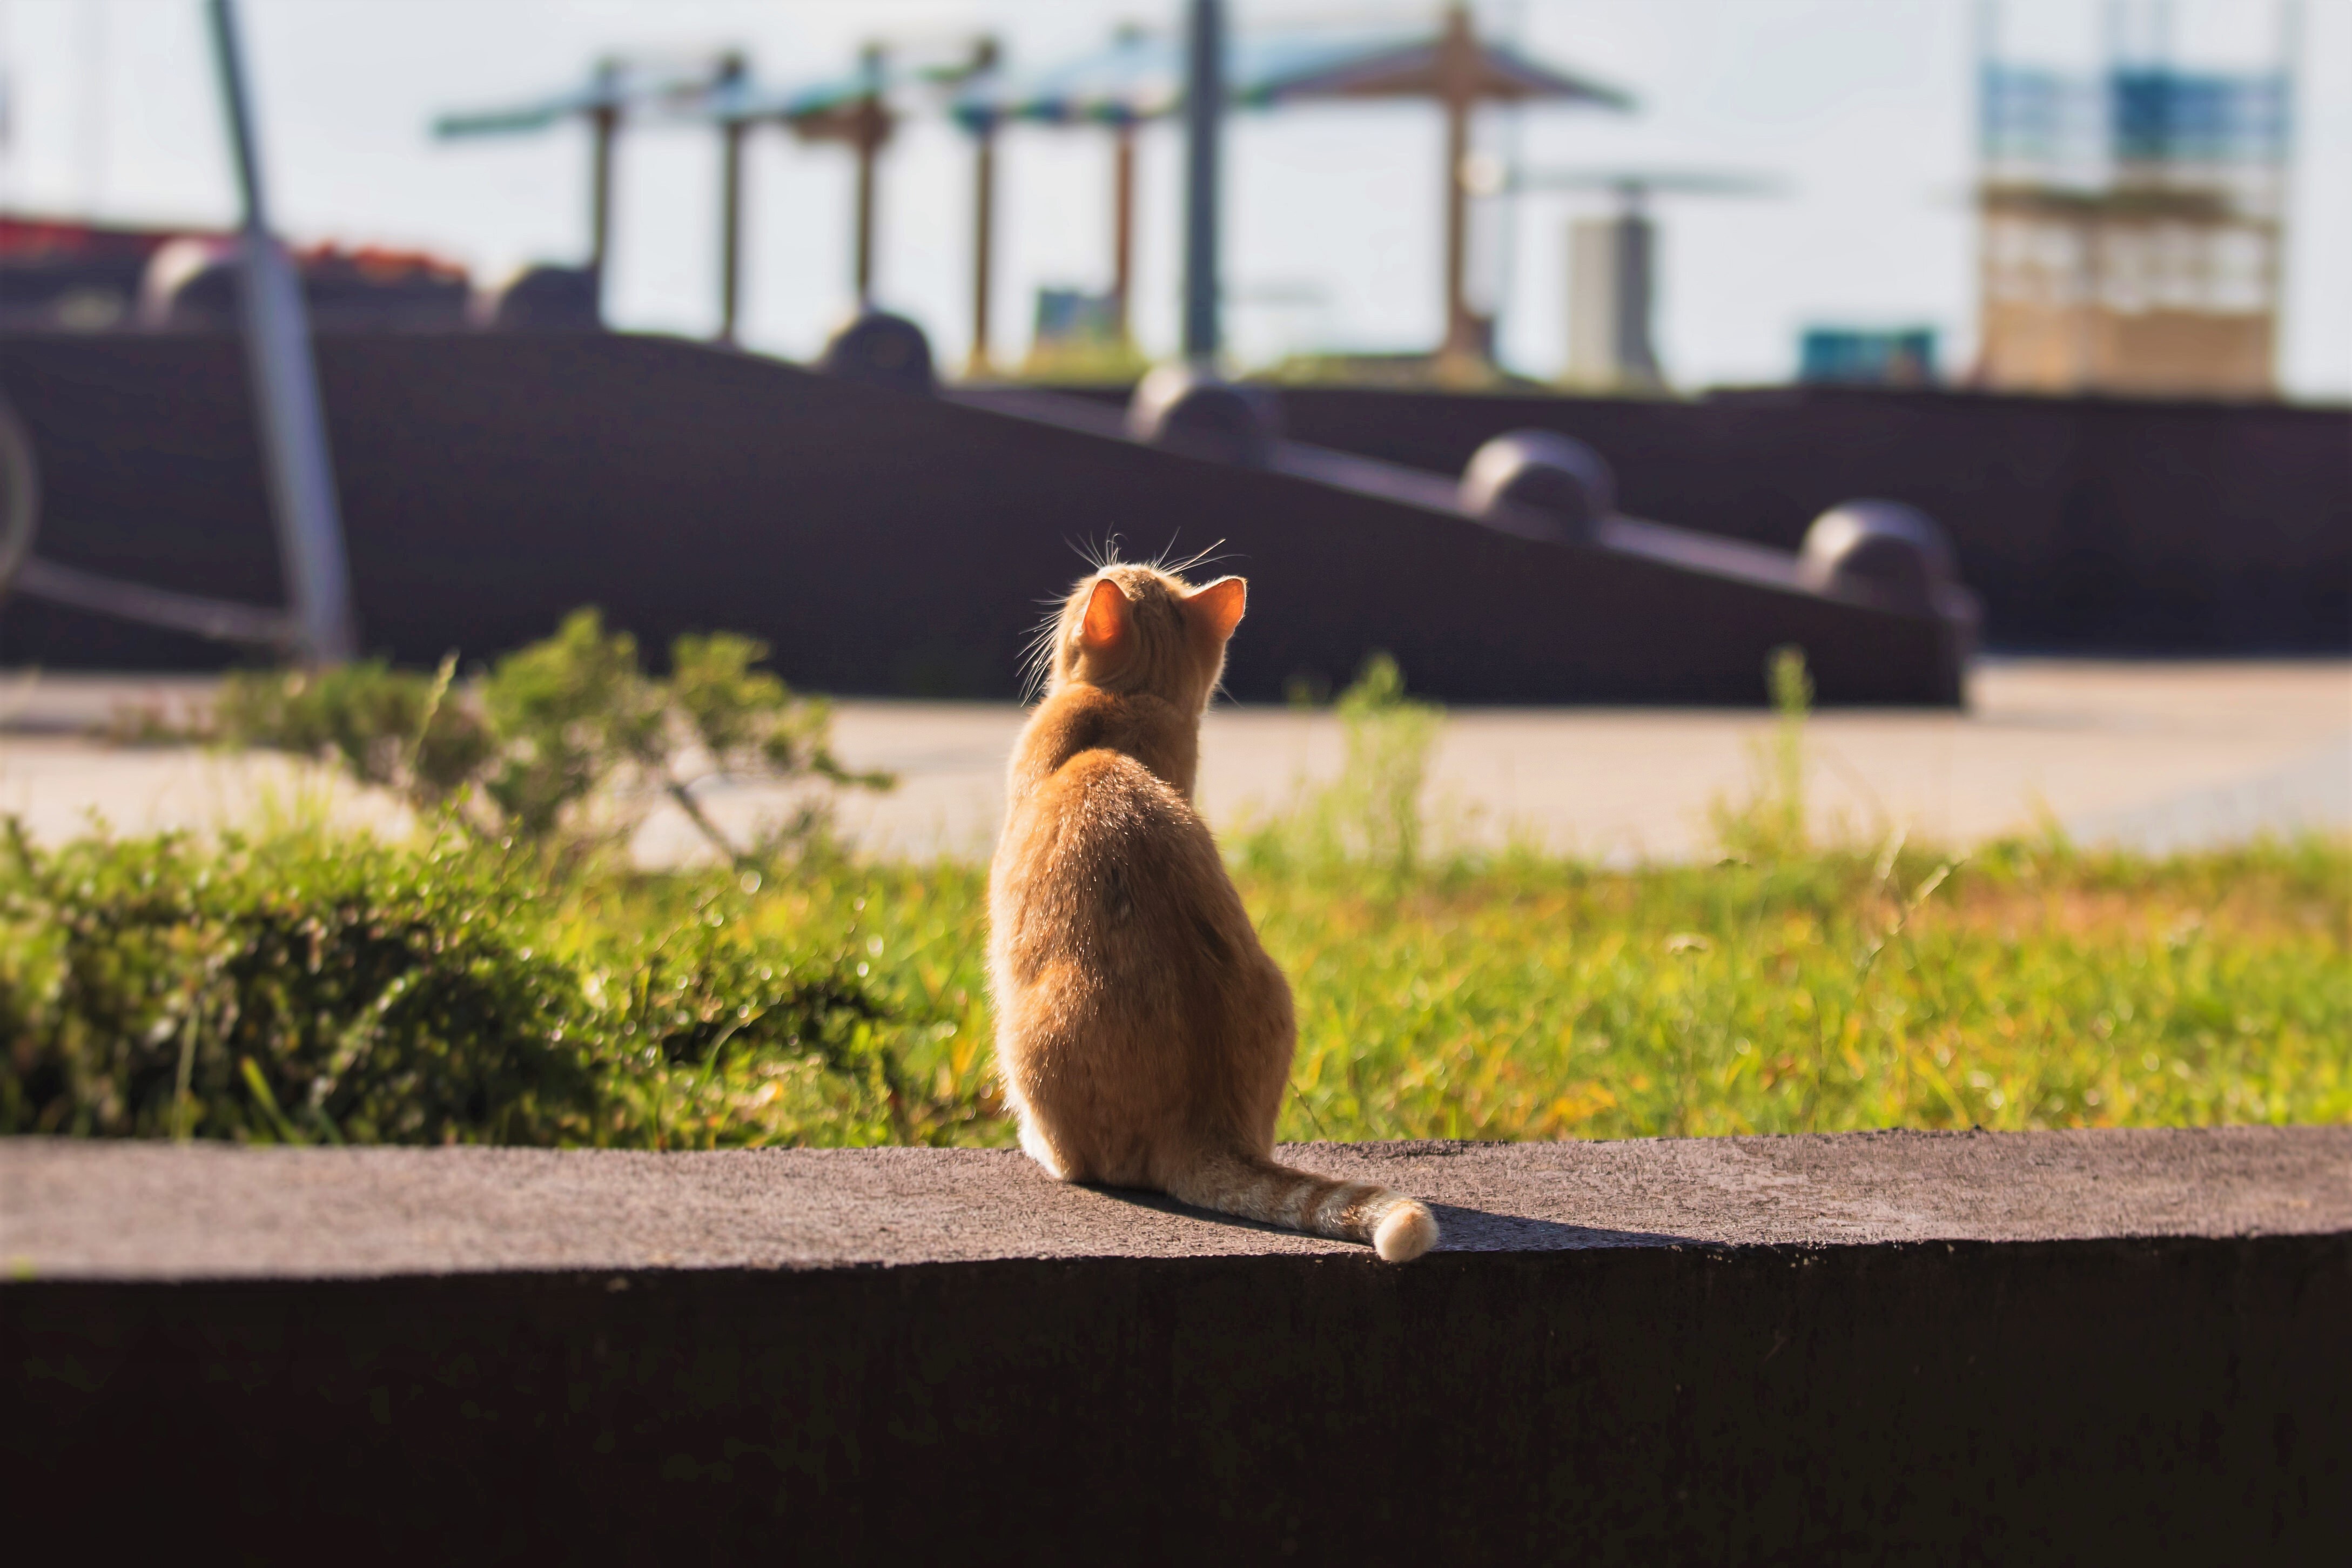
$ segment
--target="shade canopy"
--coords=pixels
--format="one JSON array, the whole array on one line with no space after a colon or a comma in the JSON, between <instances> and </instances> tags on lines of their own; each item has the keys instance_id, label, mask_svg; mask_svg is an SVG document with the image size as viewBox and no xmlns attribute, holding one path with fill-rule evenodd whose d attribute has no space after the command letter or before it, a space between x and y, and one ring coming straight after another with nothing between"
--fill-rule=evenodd
<instances>
[{"instance_id":1,"label":"shade canopy","mask_svg":"<svg viewBox=\"0 0 2352 1568\"><path fill-rule=\"evenodd\" d=\"M649 108L674 113L693 103L724 76L724 62L681 62L608 61L599 66L583 84L510 107L451 112L437 117L432 125L435 135L445 138L532 132L548 129L570 119L621 114Z\"/></svg>"},{"instance_id":2,"label":"shade canopy","mask_svg":"<svg viewBox=\"0 0 2352 1568\"><path fill-rule=\"evenodd\" d=\"M716 122L774 121L796 125L841 114L881 96L904 80L908 73L891 71L879 60L869 60L849 73L811 83L783 86L761 84L748 78L712 83L707 91L678 106L682 118Z\"/></svg>"},{"instance_id":3,"label":"shade canopy","mask_svg":"<svg viewBox=\"0 0 2352 1568\"><path fill-rule=\"evenodd\" d=\"M994 71L971 60L911 60L877 49L868 50L851 72L797 85L766 85L745 75L711 80L702 91L681 98L672 108L678 118L722 124L763 121L786 124L806 138L822 139L866 124L891 96L906 89L952 87ZM992 58L992 50L983 44L984 57Z\"/></svg>"},{"instance_id":4,"label":"shade canopy","mask_svg":"<svg viewBox=\"0 0 2352 1568\"><path fill-rule=\"evenodd\" d=\"M1243 35L1230 44L1226 75L1231 102L1239 107L1266 108L1315 99L1465 96L1488 101L1577 103L1622 110L1633 108L1633 97L1612 85L1534 60L1505 44L1477 43L1459 89L1450 75L1447 31L1434 27L1413 30L1327 29ZM1186 65L1181 40L1131 32L1106 48L1043 71L1018 76L1000 72L969 83L950 105L953 115L969 128L1009 120L1057 124L1134 124L1181 111Z\"/></svg>"}]
</instances>

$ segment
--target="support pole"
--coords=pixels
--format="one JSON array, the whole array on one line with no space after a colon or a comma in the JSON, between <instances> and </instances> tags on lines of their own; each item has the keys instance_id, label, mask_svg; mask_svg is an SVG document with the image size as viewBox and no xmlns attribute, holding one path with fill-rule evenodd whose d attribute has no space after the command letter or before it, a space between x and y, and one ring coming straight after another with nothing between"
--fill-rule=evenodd
<instances>
[{"instance_id":1,"label":"support pole","mask_svg":"<svg viewBox=\"0 0 2352 1568\"><path fill-rule=\"evenodd\" d=\"M1444 169L1444 239L1445 333L1440 354L1441 363L1456 370L1468 369L1484 361L1485 354L1467 299L1468 195L1464 169L1469 155L1470 116L1477 97L1478 54L1467 9L1458 5L1448 8L1440 48L1439 84L1445 120Z\"/></svg>"},{"instance_id":2,"label":"support pole","mask_svg":"<svg viewBox=\"0 0 2352 1568\"><path fill-rule=\"evenodd\" d=\"M993 212L995 125L992 120L982 123L975 135L974 252L973 265L972 340L966 374L974 378L986 377L992 371L990 339Z\"/></svg>"},{"instance_id":3,"label":"support pole","mask_svg":"<svg viewBox=\"0 0 2352 1568\"><path fill-rule=\"evenodd\" d=\"M721 158L720 320L717 336L719 342L731 347L737 341L740 323L742 240L742 172L745 140L751 125L740 117L720 120ZM720 101L733 107L749 66L740 55L730 54L721 60L714 89Z\"/></svg>"},{"instance_id":4,"label":"support pole","mask_svg":"<svg viewBox=\"0 0 2352 1568\"><path fill-rule=\"evenodd\" d=\"M1114 152L1113 308L1115 340L1122 345L1131 342L1130 305L1132 295L1133 235L1135 206L1135 127L1131 121L1122 120L1116 126Z\"/></svg>"},{"instance_id":5,"label":"support pole","mask_svg":"<svg viewBox=\"0 0 2352 1568\"><path fill-rule=\"evenodd\" d=\"M622 114L616 103L622 68L617 61L606 60L597 67L597 82L603 100L590 111L591 146L590 236L589 272L598 320L604 319L604 283L609 265L616 141Z\"/></svg>"},{"instance_id":6,"label":"support pole","mask_svg":"<svg viewBox=\"0 0 2352 1568\"><path fill-rule=\"evenodd\" d=\"M971 124L975 144L973 230L972 308L972 338L965 374L977 380L992 374L991 335L995 170L995 144L999 125L991 94L993 89L992 76L999 60L999 45L993 37L982 37L975 43L967 80L982 85L977 115Z\"/></svg>"},{"instance_id":7,"label":"support pole","mask_svg":"<svg viewBox=\"0 0 2352 1568\"><path fill-rule=\"evenodd\" d=\"M740 318L742 241L742 162L748 123L739 119L722 122L722 183L721 290L719 341L731 346L737 341Z\"/></svg>"},{"instance_id":8,"label":"support pole","mask_svg":"<svg viewBox=\"0 0 2352 1568\"><path fill-rule=\"evenodd\" d=\"M877 47L868 47L862 57L869 89L859 104L855 134L857 164L855 242L855 287L860 310L871 304L874 278L874 242L877 171L879 151L887 133L887 110L882 100L883 51Z\"/></svg>"},{"instance_id":9,"label":"support pole","mask_svg":"<svg viewBox=\"0 0 2352 1568\"><path fill-rule=\"evenodd\" d=\"M861 309L870 303L873 288L874 214L877 149L870 141L861 141L857 150L857 177L854 270L856 296Z\"/></svg>"},{"instance_id":10,"label":"support pole","mask_svg":"<svg viewBox=\"0 0 2352 1568\"><path fill-rule=\"evenodd\" d=\"M346 662L355 654L357 635L336 493L302 295L290 260L271 232L232 0L209 0L208 19L243 203L239 279L244 340L272 507L303 661L313 665Z\"/></svg>"},{"instance_id":11,"label":"support pole","mask_svg":"<svg viewBox=\"0 0 2352 1568\"><path fill-rule=\"evenodd\" d=\"M1223 66L1224 22L1223 0L1192 0L1188 29L1188 67L1184 112L1187 137L1185 258L1182 342L1184 355L1198 367L1211 368L1219 350L1221 338L1219 256L1220 138L1224 96Z\"/></svg>"}]
</instances>

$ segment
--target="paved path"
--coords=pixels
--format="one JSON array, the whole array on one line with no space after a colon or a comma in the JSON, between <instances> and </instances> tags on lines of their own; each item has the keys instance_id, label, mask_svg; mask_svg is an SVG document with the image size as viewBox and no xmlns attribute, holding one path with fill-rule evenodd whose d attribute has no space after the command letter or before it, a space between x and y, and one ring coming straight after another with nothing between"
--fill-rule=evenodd
<instances>
[{"instance_id":1,"label":"paved path","mask_svg":"<svg viewBox=\"0 0 2352 1568\"><path fill-rule=\"evenodd\" d=\"M1975 673L1969 714L1847 709L1818 715L1809 726L1810 783L1816 826L1878 839L1898 825L1917 838L1964 844L2053 820L2079 840L2170 850L2305 828L2352 832L2352 661L2152 663L1995 659ZM1707 853L1709 804L1746 794L1772 719L1754 711L1590 709L1465 710L1450 716L1433 769L1429 803L1444 830L1490 843L1514 835L1616 861ZM186 678L0 677L0 811L16 811L45 839L73 832L93 810L121 830L215 825L268 810L383 818L389 809L289 759L100 747L79 734L127 702L174 707L204 698L206 684ZM887 853L985 855L1002 810L1002 769L1021 715L1003 705L847 702L838 707L836 747L852 765L894 769L903 784L887 799L848 800L843 821L869 849ZM1329 777L1343 755L1339 727L1329 715L1236 707L1214 712L1206 725L1202 796L1212 819L1224 824L1281 806L1304 780ZM653 862L698 852L691 829L675 814L650 820L637 847ZM719 785L707 798L720 820L743 822L779 806L772 792Z\"/></svg>"}]
</instances>

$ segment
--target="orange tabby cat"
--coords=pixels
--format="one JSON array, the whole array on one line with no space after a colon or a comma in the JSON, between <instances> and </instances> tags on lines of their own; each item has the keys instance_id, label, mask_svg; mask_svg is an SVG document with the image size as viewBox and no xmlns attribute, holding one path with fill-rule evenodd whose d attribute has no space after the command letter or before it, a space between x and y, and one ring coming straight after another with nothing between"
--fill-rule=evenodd
<instances>
[{"instance_id":1,"label":"orange tabby cat","mask_svg":"<svg viewBox=\"0 0 2352 1568\"><path fill-rule=\"evenodd\" d=\"M1048 632L1045 697L1020 736L1011 764L1007 821L990 875L991 963L1000 1067L1027 1153L1060 1179L1160 1189L1188 1204L1333 1238L1370 1242L1386 1260L1411 1260L1435 1242L1438 1227L1423 1205L1378 1186L1328 1180L1273 1163L1273 1134L1296 1044L1292 1000L1283 975L1261 947L1206 826L1192 805L1200 719L1223 671L1226 642L1244 612L1245 581L1230 576L1199 588L1151 567L1112 564L1078 584Z\"/></svg>"}]
</instances>

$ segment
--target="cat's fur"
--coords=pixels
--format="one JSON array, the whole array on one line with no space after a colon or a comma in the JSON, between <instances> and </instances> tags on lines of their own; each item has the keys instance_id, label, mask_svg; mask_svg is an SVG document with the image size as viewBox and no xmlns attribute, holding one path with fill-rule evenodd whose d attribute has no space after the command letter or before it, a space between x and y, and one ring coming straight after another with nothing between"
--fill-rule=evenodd
<instances>
[{"instance_id":1,"label":"cat's fur","mask_svg":"<svg viewBox=\"0 0 2352 1568\"><path fill-rule=\"evenodd\" d=\"M1415 1259L1437 1239L1436 1221L1423 1205L1379 1186L1328 1180L1273 1163L1273 1134L1296 1047L1292 999L1283 975L1261 946L1206 826L1192 804L1201 716L1222 674L1226 643L1245 605L1245 581L1230 576L1198 588L1155 568L1112 563L1079 583L1045 634L1045 696L1021 734L1010 767L1008 818L990 873L991 968L996 1009L998 1065L1027 1152L1057 1178L1162 1190L1187 1204L1334 1238L1371 1243L1389 1260Z\"/></svg>"}]
</instances>

